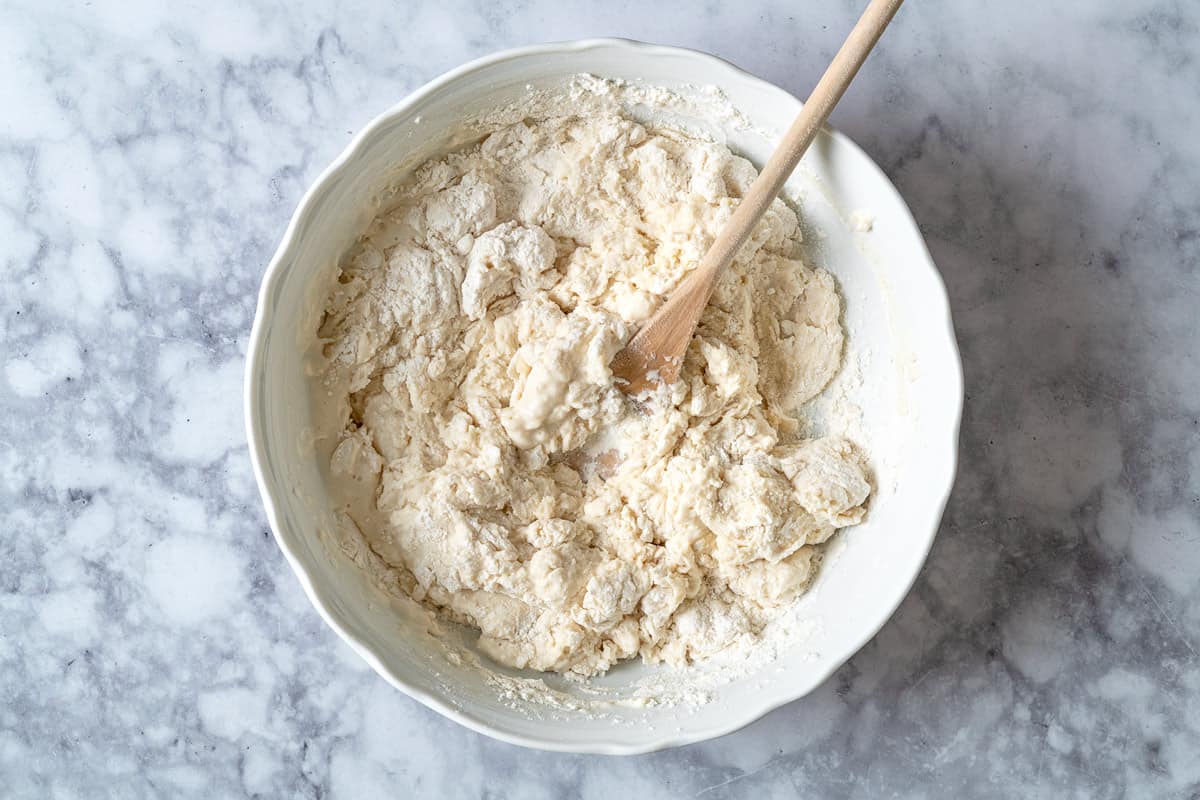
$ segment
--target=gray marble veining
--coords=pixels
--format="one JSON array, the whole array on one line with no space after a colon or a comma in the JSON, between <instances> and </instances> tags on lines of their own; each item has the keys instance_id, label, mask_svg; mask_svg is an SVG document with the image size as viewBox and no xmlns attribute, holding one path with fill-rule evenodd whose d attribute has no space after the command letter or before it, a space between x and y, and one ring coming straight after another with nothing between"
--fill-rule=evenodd
<instances>
[{"instance_id":1,"label":"gray marble veining","mask_svg":"<svg viewBox=\"0 0 1200 800\"><path fill-rule=\"evenodd\" d=\"M847 30L860 2L560 3L547 0L436 3L22 2L0 1L0 795L8 797L797 797L1200 797L1200 334L1200 7L1148 0L1040 4L910 1L833 117L896 181L922 227L950 290L968 383L959 477L938 541L917 585L890 625L819 690L730 737L634 759L563 756L520 750L465 731L389 688L321 624L269 536L247 461L240 412L242 358L261 274L301 193L362 124L425 80L474 56L519 43L615 34L711 50L803 96Z\"/></svg>"}]
</instances>

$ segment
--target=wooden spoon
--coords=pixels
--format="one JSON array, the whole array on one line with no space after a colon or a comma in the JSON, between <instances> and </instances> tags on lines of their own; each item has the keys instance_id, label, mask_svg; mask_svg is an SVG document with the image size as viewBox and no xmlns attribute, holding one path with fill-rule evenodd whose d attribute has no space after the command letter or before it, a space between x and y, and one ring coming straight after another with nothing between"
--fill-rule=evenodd
<instances>
[{"instance_id":1,"label":"wooden spoon","mask_svg":"<svg viewBox=\"0 0 1200 800\"><path fill-rule=\"evenodd\" d=\"M614 358L611 364L612 371L622 389L629 394L636 395L661 383L671 383L676 379L689 343L718 278L748 237L754 226L776 197L901 4L903 0L872 0L836 55L777 148L736 208L729 222L716 238L696 269L681 283L652 317Z\"/></svg>"}]
</instances>

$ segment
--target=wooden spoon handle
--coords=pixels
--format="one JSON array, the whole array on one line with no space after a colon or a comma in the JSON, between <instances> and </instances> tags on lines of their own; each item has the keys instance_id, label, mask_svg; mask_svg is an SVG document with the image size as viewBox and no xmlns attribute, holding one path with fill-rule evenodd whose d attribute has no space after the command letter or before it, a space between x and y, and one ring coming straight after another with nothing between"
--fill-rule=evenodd
<instances>
[{"instance_id":1,"label":"wooden spoon handle","mask_svg":"<svg viewBox=\"0 0 1200 800\"><path fill-rule=\"evenodd\" d=\"M819 81L799 114L760 173L739 203L731 219L716 238L699 265L698 270L718 273L729 264L749 235L755 224L779 193L809 146L904 0L872 0Z\"/></svg>"},{"instance_id":2,"label":"wooden spoon handle","mask_svg":"<svg viewBox=\"0 0 1200 800\"><path fill-rule=\"evenodd\" d=\"M657 384L673 382L677 376L689 343L719 276L745 242L756 223L777 196L810 144L901 4L902 0L872 0L869 4L776 149L698 265L672 292L663 304L611 362L612 373L624 391L635 396Z\"/></svg>"}]
</instances>

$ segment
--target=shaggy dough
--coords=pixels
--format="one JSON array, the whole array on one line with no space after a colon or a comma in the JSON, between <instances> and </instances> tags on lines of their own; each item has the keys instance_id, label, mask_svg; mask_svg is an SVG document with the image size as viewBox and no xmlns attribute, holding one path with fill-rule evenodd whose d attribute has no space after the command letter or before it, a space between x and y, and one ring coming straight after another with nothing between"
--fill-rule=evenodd
<instances>
[{"instance_id":1,"label":"shaggy dough","mask_svg":"<svg viewBox=\"0 0 1200 800\"><path fill-rule=\"evenodd\" d=\"M331 469L342 480L346 508L371 548L391 566L407 594L481 631L480 648L504 665L588 676L636 654L651 662L689 663L755 638L769 619L803 590L818 560L819 546L839 527L859 523L870 488L863 457L843 438L802 439L794 411L824 388L841 364L840 299L830 274L798 261L800 235L796 213L777 199L718 285L676 383L635 405L614 386L608 361L701 257L757 173L751 164L718 144L609 113L525 121L497 130L476 145L425 165L398 191L394 208L378 217L344 262L319 332L328 362L324 383L343 427Z\"/></svg>"}]
</instances>

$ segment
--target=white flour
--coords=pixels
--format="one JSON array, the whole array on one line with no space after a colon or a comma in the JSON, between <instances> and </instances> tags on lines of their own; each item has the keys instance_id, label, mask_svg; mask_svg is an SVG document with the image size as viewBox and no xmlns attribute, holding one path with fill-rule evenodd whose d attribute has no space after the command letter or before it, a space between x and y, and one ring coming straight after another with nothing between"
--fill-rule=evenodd
<instances>
[{"instance_id":1,"label":"white flour","mask_svg":"<svg viewBox=\"0 0 1200 800\"><path fill-rule=\"evenodd\" d=\"M672 107L674 95L585 77L575 84L568 104L542 96L470 124L493 131L483 141L426 164L402 185L345 261L319 333L328 363L323 380L345 426L332 460L344 501L343 547L389 590L481 631L478 649L501 664L587 677L633 656L678 667L709 660L729 668L709 671L713 683L760 664L812 627L792 624L768 643L761 641L772 620L785 615L811 578L825 542L837 528L858 523L870 488L863 458L844 438L809 438L795 411L824 390L842 363L840 301L831 276L799 261L800 231L794 211L777 200L718 286L677 383L638 408L615 389L609 359L696 263L756 174L752 166L719 144L676 129L646 127L622 110L632 104ZM595 688L586 702L538 681L504 675L480 666L503 695L565 707L704 701L706 678L672 691L669 677L619 697Z\"/></svg>"}]
</instances>

